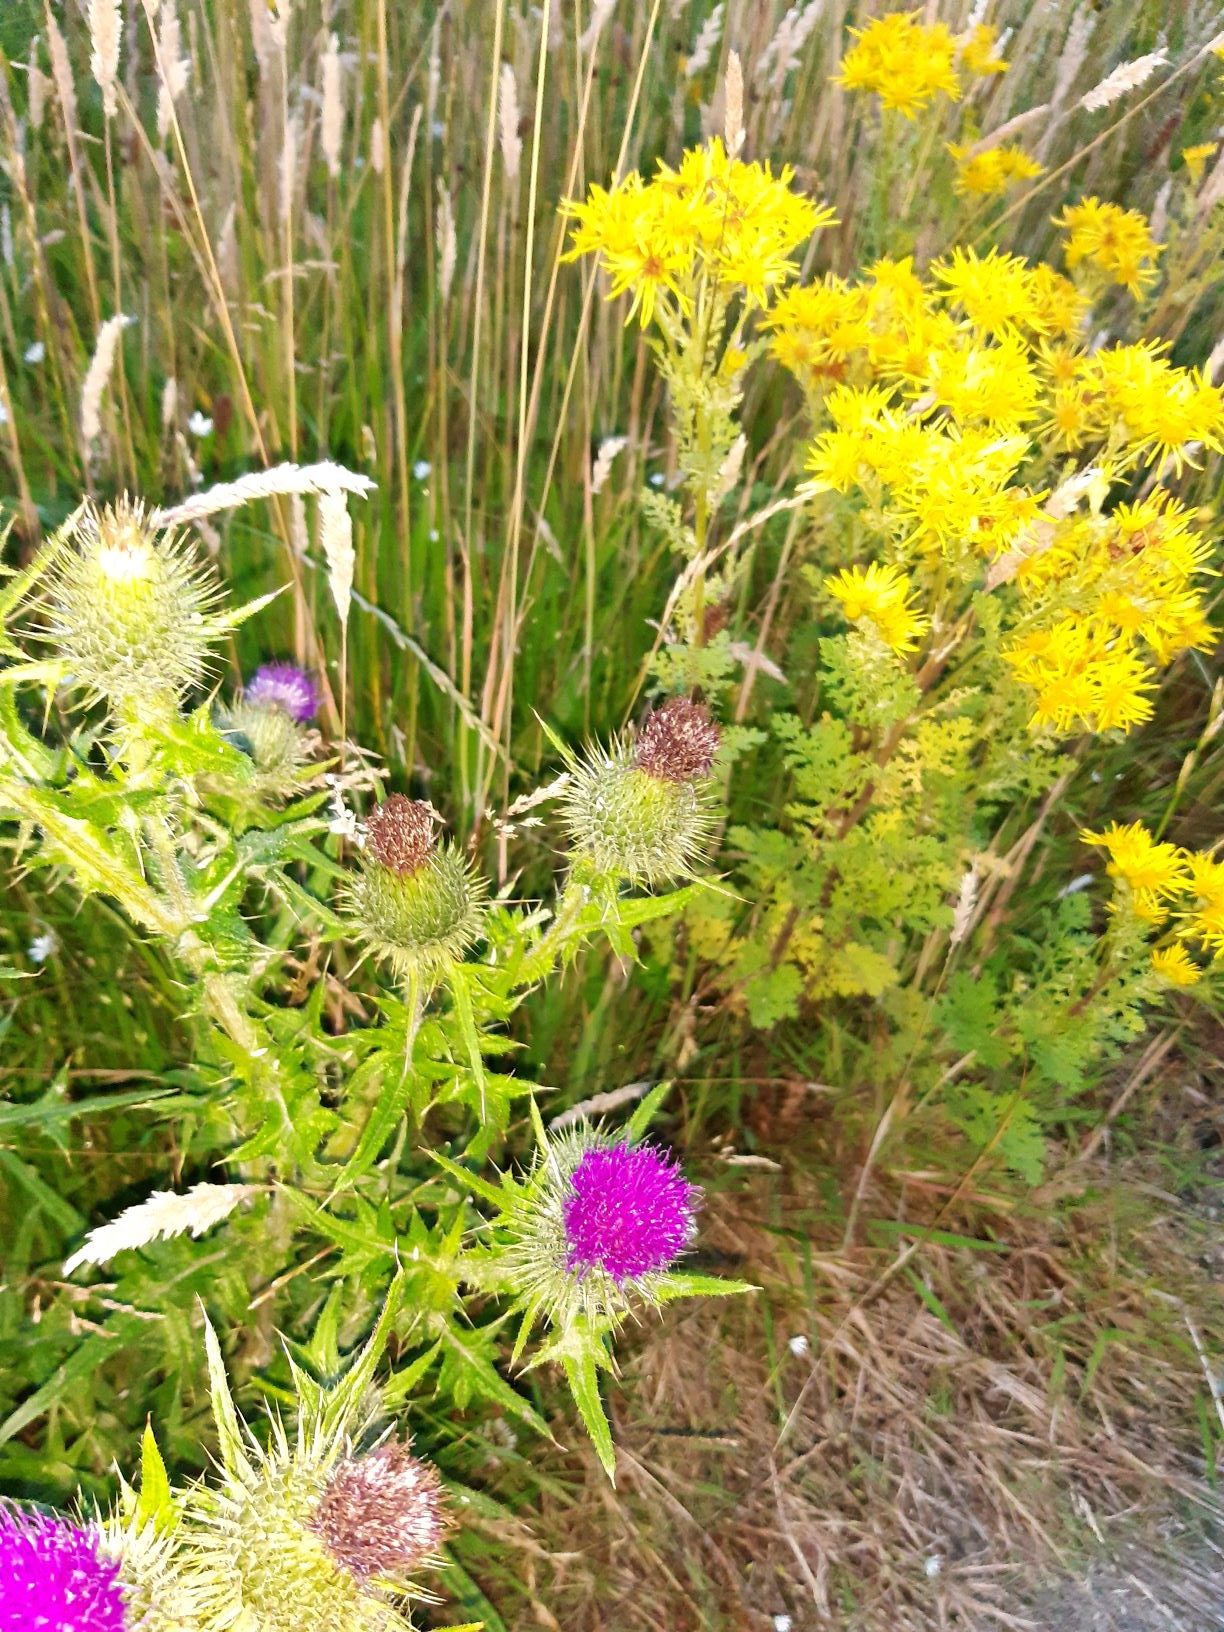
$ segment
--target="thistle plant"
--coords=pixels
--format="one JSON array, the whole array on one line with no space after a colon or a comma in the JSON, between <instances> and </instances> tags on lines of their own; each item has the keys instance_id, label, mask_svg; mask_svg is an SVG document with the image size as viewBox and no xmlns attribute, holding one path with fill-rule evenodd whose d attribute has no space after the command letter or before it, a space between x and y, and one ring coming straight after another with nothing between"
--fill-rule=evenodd
<instances>
[{"instance_id":1,"label":"thistle plant","mask_svg":"<svg viewBox=\"0 0 1224 1632\"><path fill-rule=\"evenodd\" d=\"M140 1623L130 1617L118 1560L108 1555L102 1528L7 1505L0 1507L0 1627L6 1632L28 1632L37 1627L55 1628L55 1632L135 1632Z\"/></svg>"}]
</instances>

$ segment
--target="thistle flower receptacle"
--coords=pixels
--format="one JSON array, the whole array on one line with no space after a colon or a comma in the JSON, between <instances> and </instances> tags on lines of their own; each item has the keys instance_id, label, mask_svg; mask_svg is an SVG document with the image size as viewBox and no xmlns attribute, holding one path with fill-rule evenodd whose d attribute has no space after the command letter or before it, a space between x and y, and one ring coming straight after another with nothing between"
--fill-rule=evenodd
<instances>
[{"instance_id":1,"label":"thistle flower receptacle","mask_svg":"<svg viewBox=\"0 0 1224 1632\"><path fill-rule=\"evenodd\" d=\"M106 1555L101 1532L92 1527L74 1524L60 1518L0 1505L0 1632L31 1632L40 1627L52 1632L134 1632L135 1623L130 1621L118 1561Z\"/></svg>"},{"instance_id":2,"label":"thistle flower receptacle","mask_svg":"<svg viewBox=\"0 0 1224 1632\"><path fill-rule=\"evenodd\" d=\"M369 816L366 832L367 844L361 870L348 889L347 912L355 929L377 955L385 959L398 975L434 978L463 957L480 937L485 918L485 886L454 845L437 846L434 830L435 814L426 803L393 794Z\"/></svg>"},{"instance_id":3,"label":"thistle flower receptacle","mask_svg":"<svg viewBox=\"0 0 1224 1632\"><path fill-rule=\"evenodd\" d=\"M206 678L210 646L217 635L210 619L221 593L214 576L182 537L150 528L141 504L125 499L100 509L90 503L76 528L75 537L54 568L49 587L46 634L67 661L74 681L117 706L137 709L176 704L180 696Z\"/></svg>"},{"instance_id":4,"label":"thistle flower receptacle","mask_svg":"<svg viewBox=\"0 0 1224 1632\"><path fill-rule=\"evenodd\" d=\"M446 1529L441 1482L436 1470L393 1441L364 1456L346 1458L335 1468L308 1524L333 1560L357 1579L407 1580L435 1556Z\"/></svg>"},{"instance_id":5,"label":"thistle flower receptacle","mask_svg":"<svg viewBox=\"0 0 1224 1632\"><path fill-rule=\"evenodd\" d=\"M216 717L217 728L250 758L255 768L254 785L257 792L268 795L288 795L301 783L310 755L311 736L287 710L278 705L252 701L249 695L219 712Z\"/></svg>"},{"instance_id":6,"label":"thistle flower receptacle","mask_svg":"<svg viewBox=\"0 0 1224 1632\"><path fill-rule=\"evenodd\" d=\"M247 703L281 710L300 725L310 722L318 711L322 700L320 689L312 675L294 665L282 661L260 666L246 686L244 696Z\"/></svg>"},{"instance_id":7,"label":"thistle flower receptacle","mask_svg":"<svg viewBox=\"0 0 1224 1632\"><path fill-rule=\"evenodd\" d=\"M719 731L704 705L676 696L648 716L634 741L615 744L609 752L595 751L571 767L563 802L565 821L577 856L597 872L651 887L690 874L708 838L712 818L709 773L719 742Z\"/></svg>"},{"instance_id":8,"label":"thistle flower receptacle","mask_svg":"<svg viewBox=\"0 0 1224 1632\"><path fill-rule=\"evenodd\" d=\"M526 1302L545 1310L554 1324L564 1328L577 1319L618 1321L638 1303L658 1303L663 1277L692 1243L700 1194L670 1155L652 1145L614 1139L597 1129L585 1126L548 1142L507 1221L509 1240L505 1251L511 1281Z\"/></svg>"}]
</instances>

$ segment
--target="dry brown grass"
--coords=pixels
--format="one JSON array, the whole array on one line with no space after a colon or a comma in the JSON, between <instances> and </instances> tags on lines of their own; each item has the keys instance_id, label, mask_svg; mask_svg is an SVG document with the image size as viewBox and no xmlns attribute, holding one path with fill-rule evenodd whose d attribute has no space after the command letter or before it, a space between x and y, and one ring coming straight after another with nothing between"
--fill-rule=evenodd
<instances>
[{"instance_id":1,"label":"dry brown grass","mask_svg":"<svg viewBox=\"0 0 1224 1632\"><path fill-rule=\"evenodd\" d=\"M703 1244L762 1283L756 1298L671 1312L625 1358L623 1386L610 1395L619 1457L615 1492L581 1448L541 1462L545 1491L513 1592L494 1590L509 1626L565 1627L565 1632L761 1628L788 1614L794 1626L876 1632L1019 1628L1056 1632L1205 1632L1224 1625L1223 1515L1205 1473L1201 1417L1218 1411L1203 1370L1224 1336L1218 1301L1221 1258L1206 1191L1182 1169L1176 1198L1153 1165L1097 1154L1004 1216L968 1206L941 1226L1000 1242L997 1252L928 1241L890 1273L923 1230L912 1187L893 1190L893 1218L908 1209L911 1231L882 1246L840 1251L840 1222L812 1175L856 1172L831 1125L823 1149L809 1138L784 1171L749 1170L709 1202ZM1187 1151L1219 1136L1220 1117L1180 1066L1165 1083ZM1194 1167L1199 1180L1220 1178L1210 1161ZM807 1337L809 1354L794 1354L789 1339Z\"/></svg>"}]
</instances>

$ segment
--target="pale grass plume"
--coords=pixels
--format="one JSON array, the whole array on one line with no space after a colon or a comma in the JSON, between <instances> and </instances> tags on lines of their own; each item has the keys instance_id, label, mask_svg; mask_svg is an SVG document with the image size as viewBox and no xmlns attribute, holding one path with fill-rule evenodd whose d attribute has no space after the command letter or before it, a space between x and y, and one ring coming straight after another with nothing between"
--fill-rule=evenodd
<instances>
[{"instance_id":1,"label":"pale grass plume","mask_svg":"<svg viewBox=\"0 0 1224 1632\"><path fill-rule=\"evenodd\" d=\"M329 586L342 624L347 624L350 609L355 562L352 519L343 490L332 489L321 494L319 501L319 531L320 545L327 565Z\"/></svg>"},{"instance_id":2,"label":"pale grass plume","mask_svg":"<svg viewBox=\"0 0 1224 1632\"><path fill-rule=\"evenodd\" d=\"M257 471L232 481L218 484L175 505L153 511L149 522L158 529L186 524L266 498L350 493L364 497L374 490L376 484L370 478L331 461L324 461L306 466L286 462L263 471Z\"/></svg>"},{"instance_id":3,"label":"pale grass plume","mask_svg":"<svg viewBox=\"0 0 1224 1632\"><path fill-rule=\"evenodd\" d=\"M90 67L102 94L103 108L106 118L114 118L118 111L117 84L122 26L121 0L88 0L87 16L91 47Z\"/></svg>"},{"instance_id":4,"label":"pale grass plume","mask_svg":"<svg viewBox=\"0 0 1224 1632\"><path fill-rule=\"evenodd\" d=\"M80 409L80 427L82 439L88 451L97 441L102 433L101 413L102 403L111 374L123 329L136 319L120 313L106 320L99 329L94 352L83 382Z\"/></svg>"},{"instance_id":5,"label":"pale grass plume","mask_svg":"<svg viewBox=\"0 0 1224 1632\"><path fill-rule=\"evenodd\" d=\"M386 138L381 118L376 117L371 124L369 161L372 172L380 177L384 173L386 166Z\"/></svg>"},{"instance_id":6,"label":"pale grass plume","mask_svg":"<svg viewBox=\"0 0 1224 1632\"><path fill-rule=\"evenodd\" d=\"M187 88L191 64L183 52L181 30L177 9L177 0L165 0L158 36L158 61L160 80L158 92L157 125L159 139L164 140L171 128L176 104Z\"/></svg>"},{"instance_id":7,"label":"pale grass plume","mask_svg":"<svg viewBox=\"0 0 1224 1632\"><path fill-rule=\"evenodd\" d=\"M278 177L280 214L282 223L288 226L292 219L297 182L299 151L301 139L301 113L295 109L286 122L280 156Z\"/></svg>"},{"instance_id":8,"label":"pale grass plume","mask_svg":"<svg viewBox=\"0 0 1224 1632\"><path fill-rule=\"evenodd\" d=\"M950 935L950 944L953 948L964 941L972 925L977 903L980 877L978 865L975 860L962 878L957 902L954 911L953 923Z\"/></svg>"},{"instance_id":9,"label":"pale grass plume","mask_svg":"<svg viewBox=\"0 0 1224 1632\"><path fill-rule=\"evenodd\" d=\"M0 256L6 266L12 267L15 263L15 257L11 209L6 200L0 207Z\"/></svg>"},{"instance_id":10,"label":"pale grass plume","mask_svg":"<svg viewBox=\"0 0 1224 1632\"><path fill-rule=\"evenodd\" d=\"M258 65L262 73L266 72L273 58L276 44L273 34L271 21L266 0L250 0L249 11L253 45Z\"/></svg>"},{"instance_id":11,"label":"pale grass plume","mask_svg":"<svg viewBox=\"0 0 1224 1632\"><path fill-rule=\"evenodd\" d=\"M320 131L320 145L331 177L338 178L340 170L344 117L342 65L337 34L332 32L322 59L322 101Z\"/></svg>"},{"instance_id":12,"label":"pale grass plume","mask_svg":"<svg viewBox=\"0 0 1224 1632\"><path fill-rule=\"evenodd\" d=\"M973 157L989 150L1009 140L1039 120L1050 112L1051 104L1043 103L1022 111L981 137L968 148L968 156Z\"/></svg>"},{"instance_id":13,"label":"pale grass plume","mask_svg":"<svg viewBox=\"0 0 1224 1632\"><path fill-rule=\"evenodd\" d=\"M737 156L743 148L746 137L744 121L744 80L742 64L738 51L731 50L728 55L724 84L724 133L727 150L730 155Z\"/></svg>"},{"instance_id":14,"label":"pale grass plume","mask_svg":"<svg viewBox=\"0 0 1224 1632\"><path fill-rule=\"evenodd\" d=\"M584 53L589 53L596 45L615 8L616 0L594 0L588 25L577 42L579 50Z\"/></svg>"},{"instance_id":15,"label":"pale grass plume","mask_svg":"<svg viewBox=\"0 0 1224 1632\"><path fill-rule=\"evenodd\" d=\"M690 80L700 75L708 66L721 40L725 10L724 0L720 0L708 16L696 39L693 51L685 66L685 77Z\"/></svg>"},{"instance_id":16,"label":"pale grass plume","mask_svg":"<svg viewBox=\"0 0 1224 1632\"><path fill-rule=\"evenodd\" d=\"M27 111L31 131L39 131L44 123L48 81L35 60L36 43L32 43L27 71Z\"/></svg>"},{"instance_id":17,"label":"pale grass plume","mask_svg":"<svg viewBox=\"0 0 1224 1632\"><path fill-rule=\"evenodd\" d=\"M227 1217L244 1200L255 1192L256 1187L243 1184L223 1184L199 1183L183 1194L166 1191L156 1191L145 1201L128 1208L113 1221L89 1232L80 1248L68 1258L63 1267L64 1275L70 1275L83 1264L106 1264L121 1251L143 1247L159 1239L167 1239L188 1233L197 1238Z\"/></svg>"},{"instance_id":18,"label":"pale grass plume","mask_svg":"<svg viewBox=\"0 0 1224 1632\"><path fill-rule=\"evenodd\" d=\"M1204 368L1205 377L1213 383L1218 383L1222 374L1224 374L1224 337L1218 340L1210 353Z\"/></svg>"},{"instance_id":19,"label":"pale grass plume","mask_svg":"<svg viewBox=\"0 0 1224 1632\"><path fill-rule=\"evenodd\" d=\"M517 179L521 163L522 141L519 134L520 112L516 78L513 67L509 62L503 62L500 74L498 104L500 146L507 179L510 183Z\"/></svg>"},{"instance_id":20,"label":"pale grass plume","mask_svg":"<svg viewBox=\"0 0 1224 1632\"><path fill-rule=\"evenodd\" d=\"M290 542L295 553L300 557L306 557L309 546L309 537L305 501L301 493L294 493L289 497L290 517Z\"/></svg>"},{"instance_id":21,"label":"pale grass plume","mask_svg":"<svg viewBox=\"0 0 1224 1632\"><path fill-rule=\"evenodd\" d=\"M441 52L440 41L441 19L437 18L434 23L430 38L430 49L427 66L426 87L426 116L429 128L433 126L436 116L441 80Z\"/></svg>"},{"instance_id":22,"label":"pale grass plume","mask_svg":"<svg viewBox=\"0 0 1224 1632\"><path fill-rule=\"evenodd\" d=\"M747 447L747 437L741 432L734 439L719 469L713 495L715 502L720 501L732 492L739 482Z\"/></svg>"},{"instance_id":23,"label":"pale grass plume","mask_svg":"<svg viewBox=\"0 0 1224 1632\"><path fill-rule=\"evenodd\" d=\"M614 460L628 443L628 437L624 435L613 435L605 438L600 442L592 469L591 484L591 491L593 495L600 493L610 477Z\"/></svg>"},{"instance_id":24,"label":"pale grass plume","mask_svg":"<svg viewBox=\"0 0 1224 1632\"><path fill-rule=\"evenodd\" d=\"M550 1120L548 1125L551 1131L559 1131L595 1116L611 1113L639 1100L653 1084L648 1081L641 1081L597 1094L566 1109Z\"/></svg>"},{"instance_id":25,"label":"pale grass plume","mask_svg":"<svg viewBox=\"0 0 1224 1632\"><path fill-rule=\"evenodd\" d=\"M165 380L161 397L160 418L163 431L168 430L177 422L178 390L177 380L173 375Z\"/></svg>"},{"instance_id":26,"label":"pale grass plume","mask_svg":"<svg viewBox=\"0 0 1224 1632\"><path fill-rule=\"evenodd\" d=\"M456 229L450 196L441 178L438 179L437 190L438 281L441 299L444 305L448 300L457 263L458 247Z\"/></svg>"},{"instance_id":27,"label":"pale grass plume","mask_svg":"<svg viewBox=\"0 0 1224 1632\"><path fill-rule=\"evenodd\" d=\"M784 15L772 37L758 58L754 73L757 85L770 84L778 91L788 75L799 66L802 53L825 6L825 0L807 0L807 3L793 3Z\"/></svg>"},{"instance_id":28,"label":"pale grass plume","mask_svg":"<svg viewBox=\"0 0 1224 1632\"><path fill-rule=\"evenodd\" d=\"M1104 79L1080 99L1079 106L1086 111L1099 111L1119 100L1128 93L1146 83L1158 69L1168 63L1167 51L1162 48L1117 67Z\"/></svg>"},{"instance_id":29,"label":"pale grass plume","mask_svg":"<svg viewBox=\"0 0 1224 1632\"><path fill-rule=\"evenodd\" d=\"M52 70L52 77L61 106L66 127L71 136L75 135L79 124L78 106L70 59L64 38L52 13L48 11L46 15L48 34L48 46Z\"/></svg>"}]
</instances>

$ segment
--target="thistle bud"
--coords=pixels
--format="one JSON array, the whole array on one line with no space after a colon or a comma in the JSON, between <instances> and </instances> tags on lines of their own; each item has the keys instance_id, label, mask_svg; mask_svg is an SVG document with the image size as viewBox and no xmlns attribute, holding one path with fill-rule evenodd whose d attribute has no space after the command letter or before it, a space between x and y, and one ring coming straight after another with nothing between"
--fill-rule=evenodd
<instances>
[{"instance_id":1,"label":"thistle bud","mask_svg":"<svg viewBox=\"0 0 1224 1632\"><path fill-rule=\"evenodd\" d=\"M250 758L255 768L254 786L257 792L267 795L288 795L301 783L309 760L311 737L288 711L276 705L267 705L251 701L249 691L245 698L218 712L216 719L219 730Z\"/></svg>"},{"instance_id":2,"label":"thistle bud","mask_svg":"<svg viewBox=\"0 0 1224 1632\"><path fill-rule=\"evenodd\" d=\"M577 1317L618 1319L637 1301L658 1302L662 1278L693 1240L699 1191L688 1182L675 1159L652 1145L613 1139L589 1126L553 1142L538 1156L537 1165L508 1220L511 1238L507 1253L514 1281L527 1299L538 1299L556 1324L565 1325Z\"/></svg>"},{"instance_id":3,"label":"thistle bud","mask_svg":"<svg viewBox=\"0 0 1224 1632\"><path fill-rule=\"evenodd\" d=\"M5 1505L0 1506L0 1627L6 1632L45 1627L61 1632L135 1632L135 1622L130 1620L118 1561L106 1555L101 1530Z\"/></svg>"},{"instance_id":4,"label":"thistle bud","mask_svg":"<svg viewBox=\"0 0 1224 1632\"><path fill-rule=\"evenodd\" d=\"M319 687L313 676L292 664L278 662L260 666L246 687L245 701L262 707L279 709L300 725L312 720L318 711L322 699Z\"/></svg>"},{"instance_id":5,"label":"thistle bud","mask_svg":"<svg viewBox=\"0 0 1224 1632\"><path fill-rule=\"evenodd\" d=\"M75 681L116 706L138 706L167 698L176 703L180 695L204 680L213 633L209 617L221 593L213 575L181 537L151 529L141 505L125 498L112 506L86 508L72 544L55 567L49 588L49 619L45 632L68 660Z\"/></svg>"},{"instance_id":6,"label":"thistle bud","mask_svg":"<svg viewBox=\"0 0 1224 1632\"><path fill-rule=\"evenodd\" d=\"M720 740L718 729L703 705L676 696L648 716L634 743L617 743L609 753L595 752L572 768L563 799L566 822L577 854L598 872L643 885L659 885L690 872L708 836L711 820L708 774Z\"/></svg>"},{"instance_id":7,"label":"thistle bud","mask_svg":"<svg viewBox=\"0 0 1224 1632\"><path fill-rule=\"evenodd\" d=\"M351 922L377 955L386 959L401 977L414 973L434 978L450 964L459 961L480 936L485 914L485 887L453 844L438 847L434 832L435 815L429 804L393 794L369 816L366 831L367 844L362 871L349 888L347 906Z\"/></svg>"}]
</instances>

